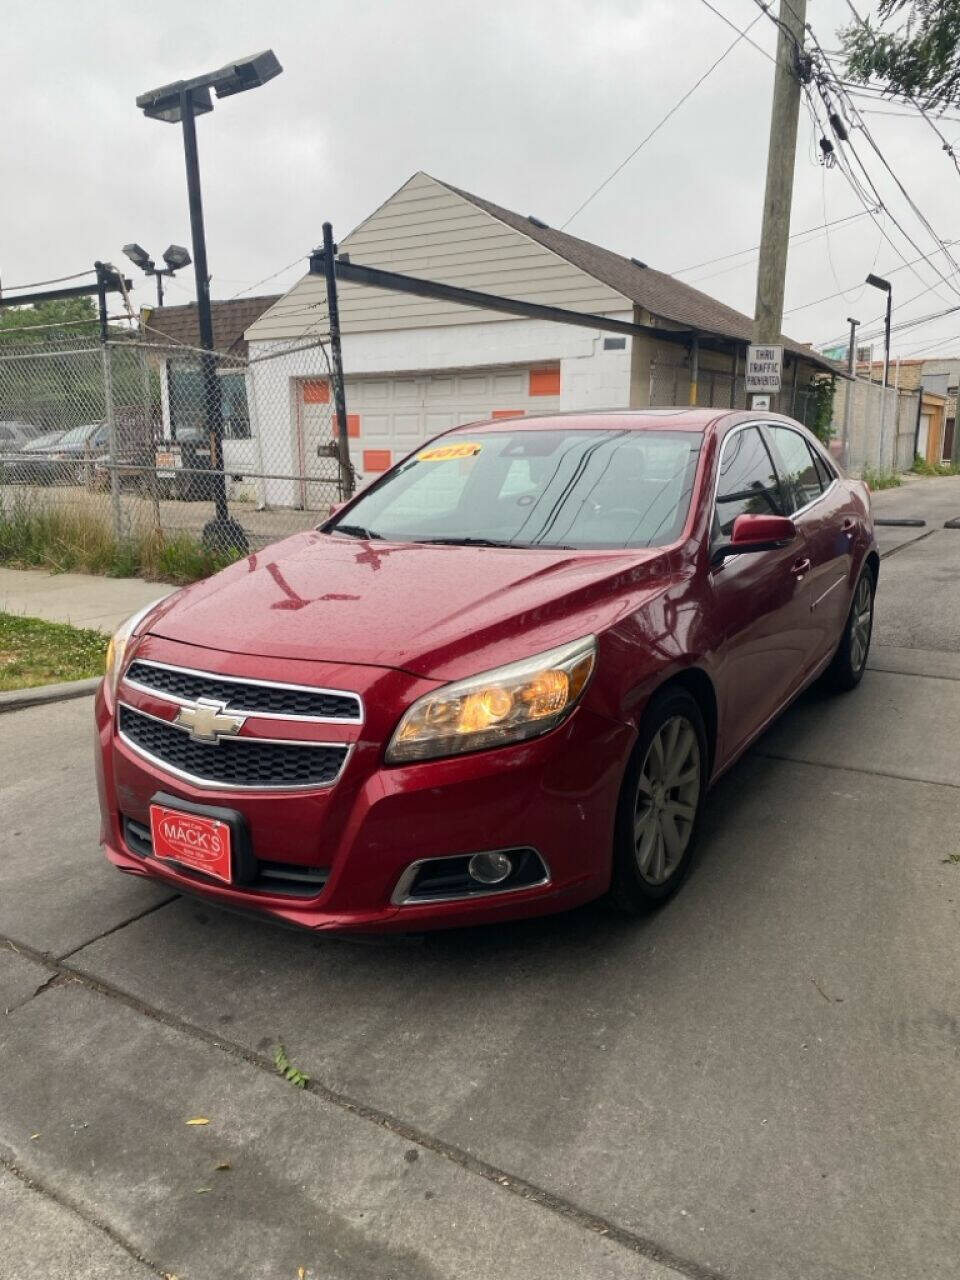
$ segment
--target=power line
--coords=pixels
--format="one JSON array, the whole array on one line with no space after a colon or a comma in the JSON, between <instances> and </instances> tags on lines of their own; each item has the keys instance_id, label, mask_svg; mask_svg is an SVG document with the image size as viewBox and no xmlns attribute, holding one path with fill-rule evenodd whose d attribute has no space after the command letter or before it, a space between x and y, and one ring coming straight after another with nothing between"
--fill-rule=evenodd
<instances>
[{"instance_id":1,"label":"power line","mask_svg":"<svg viewBox=\"0 0 960 1280\"><path fill-rule=\"evenodd\" d=\"M924 261L956 293L960 293L942 274L926 254L903 227L886 205L852 145L850 150L857 160L869 186L869 192L864 189L852 168L842 147L835 152L838 168L866 210L870 208L871 197L876 203L878 210L886 214L904 237L920 255L915 260L908 261L900 248L877 219L875 212L870 213L871 218L880 233L900 259L903 266L907 267L927 291L937 292L915 268L917 262ZM823 129L809 88L806 93L806 101L817 131ZM790 310L799 310L815 303L810 303ZM831 296L841 296L845 291L839 293Z\"/></svg>"},{"instance_id":2,"label":"power line","mask_svg":"<svg viewBox=\"0 0 960 1280\"><path fill-rule=\"evenodd\" d=\"M574 211L561 226L560 230L565 230L583 211L635 157L723 61L742 40L747 38L747 33L759 20L759 16L743 31L738 31L737 37L711 65L690 88L659 121L632 151ZM707 0L703 0L707 7L713 9Z\"/></svg>"},{"instance_id":3,"label":"power line","mask_svg":"<svg viewBox=\"0 0 960 1280\"><path fill-rule=\"evenodd\" d=\"M897 304L897 311L901 312L913 303L928 296L930 292L929 288L924 289ZM833 346L846 339L847 334L843 333L829 340L815 343L816 347ZM864 323L864 327L878 323L884 320L884 313L880 313ZM900 267L886 273L888 275L896 273L904 267ZM834 297L842 295L831 295Z\"/></svg>"},{"instance_id":4,"label":"power line","mask_svg":"<svg viewBox=\"0 0 960 1280\"><path fill-rule=\"evenodd\" d=\"M927 113L922 104L915 99L912 94L903 94L902 96L916 108L940 141L942 148L949 156L958 174L960 174L960 165L951 145L943 134ZM847 5L858 24L872 37L872 33L869 26L860 15L851 0L847 0Z\"/></svg>"},{"instance_id":5,"label":"power line","mask_svg":"<svg viewBox=\"0 0 960 1280\"><path fill-rule=\"evenodd\" d=\"M96 274L94 269L89 269L84 271L61 277L38 281L27 284L9 285L3 285L4 290L8 292L38 288L43 286L65 282Z\"/></svg>"},{"instance_id":6,"label":"power line","mask_svg":"<svg viewBox=\"0 0 960 1280\"><path fill-rule=\"evenodd\" d=\"M309 256L308 254L300 254L292 262L281 268L264 278L240 290L225 301L231 301L243 294L251 291L281 275Z\"/></svg>"},{"instance_id":7,"label":"power line","mask_svg":"<svg viewBox=\"0 0 960 1280\"><path fill-rule=\"evenodd\" d=\"M757 245L694 264L684 268L672 270L669 274L678 275L733 258L757 252L761 246ZM788 239L792 240L814 232L821 233L829 226L834 226L867 216L864 210L804 230L793 233Z\"/></svg>"},{"instance_id":8,"label":"power line","mask_svg":"<svg viewBox=\"0 0 960 1280\"><path fill-rule=\"evenodd\" d=\"M708 0L701 0L704 5L742 38L772 63L776 64L776 59L758 44L749 38L747 34L759 19L760 14L744 31L738 27ZM760 4L761 9L766 13L766 5Z\"/></svg>"},{"instance_id":9,"label":"power line","mask_svg":"<svg viewBox=\"0 0 960 1280\"><path fill-rule=\"evenodd\" d=\"M839 84L839 78L812 28L808 25L808 31L842 101L845 97L854 125L859 129L915 215L934 240L953 269L952 274L960 273L960 266L946 250L943 242L896 173L865 123L855 103L850 100L849 95ZM846 144L860 166L868 180L872 182L851 140ZM825 75L817 83L829 112L829 101L824 92ZM929 264L948 286L960 292L930 261ZM944 136L928 121L940 139ZM904 229L897 224L902 233Z\"/></svg>"},{"instance_id":10,"label":"power line","mask_svg":"<svg viewBox=\"0 0 960 1280\"><path fill-rule=\"evenodd\" d=\"M786 310L783 314L788 314L809 308L834 299L843 296L846 290L841 290L835 293L818 298ZM893 275L907 268L915 265L923 258L919 258L912 261L889 269L884 272L885 276ZM912 301L931 292L930 286L921 280L925 286L922 292L911 297L898 305L905 306ZM874 319L879 320L883 316L879 316ZM855 284L848 287L855 288Z\"/></svg>"},{"instance_id":11,"label":"power line","mask_svg":"<svg viewBox=\"0 0 960 1280\"><path fill-rule=\"evenodd\" d=\"M835 89L842 101L846 99L851 117L892 178L911 209L928 232L953 269L952 274L960 273L960 266L944 248L944 244L892 168L864 122L855 104L850 101L809 22L806 28L822 61L833 78ZM925 262L954 293L960 295L960 290L920 248L882 199L870 175L852 142L849 138L845 145L857 163L876 202ZM839 147L834 153L841 171L866 208L869 202L851 168L844 166ZM816 83L829 115L831 104L824 87L825 76L822 70ZM881 233L888 241L906 265L906 258L876 220L876 216L871 215ZM754 1L779 29L781 25L778 19L768 12L763 0ZM808 91L808 104L816 117ZM803 50L795 40L798 56ZM926 283L918 273L913 272L922 283ZM792 12L797 13L786 0Z\"/></svg>"}]
</instances>

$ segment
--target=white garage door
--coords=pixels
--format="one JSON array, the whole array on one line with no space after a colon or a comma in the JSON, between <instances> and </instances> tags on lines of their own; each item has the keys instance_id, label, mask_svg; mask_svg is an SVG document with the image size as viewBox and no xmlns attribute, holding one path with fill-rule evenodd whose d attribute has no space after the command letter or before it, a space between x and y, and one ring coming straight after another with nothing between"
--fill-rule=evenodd
<instances>
[{"instance_id":1,"label":"white garage door","mask_svg":"<svg viewBox=\"0 0 960 1280\"><path fill-rule=\"evenodd\" d=\"M369 481L426 440L451 427L476 420L556 412L562 404L560 364L519 367L419 373L389 377L347 377L346 387L351 457L361 484ZM302 383L299 419L299 455L305 469L312 475L311 459L316 457L316 443L310 435L312 416L321 411L328 432L330 407L326 400L315 411L311 402L319 400L316 380ZM317 501L322 503L321 486L304 484L306 506L313 505L311 489L318 489Z\"/></svg>"}]
</instances>

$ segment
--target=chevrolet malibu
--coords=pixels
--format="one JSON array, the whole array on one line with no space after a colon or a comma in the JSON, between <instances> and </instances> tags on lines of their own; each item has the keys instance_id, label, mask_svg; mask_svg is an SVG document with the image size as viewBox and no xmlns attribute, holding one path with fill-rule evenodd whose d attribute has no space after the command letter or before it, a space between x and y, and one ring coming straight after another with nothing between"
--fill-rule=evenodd
<instances>
[{"instance_id":1,"label":"chevrolet malibu","mask_svg":"<svg viewBox=\"0 0 960 1280\"><path fill-rule=\"evenodd\" d=\"M821 676L842 691L856 687L867 663L879 562L866 487L846 477L807 429L784 417L708 410L653 410L506 420L456 427L409 456L319 526L251 556L133 616L113 637L96 706L98 780L105 852L118 869L313 929L363 931L473 924L558 911L603 895L635 913L664 902L688 871L707 788L805 687Z\"/></svg>"}]
</instances>

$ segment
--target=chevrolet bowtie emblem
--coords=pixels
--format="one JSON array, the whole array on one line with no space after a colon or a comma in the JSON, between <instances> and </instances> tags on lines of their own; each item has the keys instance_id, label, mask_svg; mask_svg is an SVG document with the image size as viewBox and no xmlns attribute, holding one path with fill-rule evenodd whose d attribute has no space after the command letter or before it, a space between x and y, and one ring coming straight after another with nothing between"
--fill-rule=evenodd
<instances>
[{"instance_id":1,"label":"chevrolet bowtie emblem","mask_svg":"<svg viewBox=\"0 0 960 1280\"><path fill-rule=\"evenodd\" d=\"M244 716L226 712L224 703L213 699L199 698L195 703L182 706L174 722L178 726L187 729L194 740L209 743L217 743L224 737L236 736L246 720Z\"/></svg>"}]
</instances>

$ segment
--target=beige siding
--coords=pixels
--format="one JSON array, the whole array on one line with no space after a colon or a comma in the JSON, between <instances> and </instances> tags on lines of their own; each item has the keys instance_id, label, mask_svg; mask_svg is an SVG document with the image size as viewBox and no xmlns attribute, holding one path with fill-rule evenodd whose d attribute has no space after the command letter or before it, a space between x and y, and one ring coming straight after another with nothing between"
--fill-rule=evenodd
<instances>
[{"instance_id":1,"label":"beige siding","mask_svg":"<svg viewBox=\"0 0 960 1280\"><path fill-rule=\"evenodd\" d=\"M620 311L632 305L621 295L526 236L504 224L424 174L418 174L339 244L354 262L537 303L588 312ZM340 287L341 327L345 333L427 327L505 320L503 313L481 311L439 301L346 284ZM248 340L292 340L326 328L325 286L321 278L306 276L246 332Z\"/></svg>"}]
</instances>

